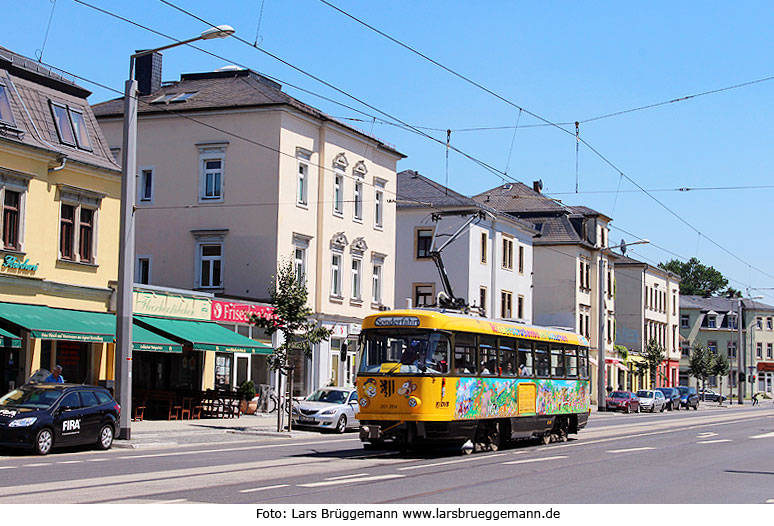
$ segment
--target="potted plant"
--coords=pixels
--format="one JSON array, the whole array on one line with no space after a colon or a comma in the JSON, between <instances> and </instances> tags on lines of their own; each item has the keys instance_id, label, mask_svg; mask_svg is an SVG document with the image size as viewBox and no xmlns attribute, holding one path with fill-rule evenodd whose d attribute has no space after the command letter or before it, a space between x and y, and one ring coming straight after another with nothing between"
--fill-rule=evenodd
<instances>
[{"instance_id":1,"label":"potted plant","mask_svg":"<svg viewBox=\"0 0 774 526\"><path fill-rule=\"evenodd\" d=\"M254 382L250 380L245 380L239 387L237 391L241 399L240 405L242 414L254 414L257 409L257 402L252 402L253 399L256 393Z\"/></svg>"}]
</instances>

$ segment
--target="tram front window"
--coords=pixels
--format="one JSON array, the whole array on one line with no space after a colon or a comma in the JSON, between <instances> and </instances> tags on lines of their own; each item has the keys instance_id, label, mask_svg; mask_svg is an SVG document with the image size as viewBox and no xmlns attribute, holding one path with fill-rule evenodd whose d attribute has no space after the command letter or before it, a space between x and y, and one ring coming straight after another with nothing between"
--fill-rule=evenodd
<instances>
[{"instance_id":1,"label":"tram front window","mask_svg":"<svg viewBox=\"0 0 774 526\"><path fill-rule=\"evenodd\" d=\"M397 374L401 373L426 374L444 374L448 373L449 355L449 340L446 334L435 332L417 330L408 332L404 330L374 330L365 332L362 338L362 351L359 373L378 373Z\"/></svg>"}]
</instances>

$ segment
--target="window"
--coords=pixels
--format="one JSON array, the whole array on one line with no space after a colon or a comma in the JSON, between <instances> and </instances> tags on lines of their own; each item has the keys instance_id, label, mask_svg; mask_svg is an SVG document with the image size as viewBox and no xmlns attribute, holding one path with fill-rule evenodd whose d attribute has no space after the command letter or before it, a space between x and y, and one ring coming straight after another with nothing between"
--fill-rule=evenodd
<instances>
[{"instance_id":1,"label":"window","mask_svg":"<svg viewBox=\"0 0 774 526\"><path fill-rule=\"evenodd\" d=\"M428 306L433 304L434 292L434 284L413 284L414 294L414 303L416 307Z\"/></svg>"},{"instance_id":2,"label":"window","mask_svg":"<svg viewBox=\"0 0 774 526\"><path fill-rule=\"evenodd\" d=\"M200 153L199 160L200 182L199 197L200 201L208 202L217 201L222 201L224 193L224 175L225 151L228 143L205 143L197 145Z\"/></svg>"},{"instance_id":3,"label":"window","mask_svg":"<svg viewBox=\"0 0 774 526\"><path fill-rule=\"evenodd\" d=\"M512 316L512 293L507 291L501 291L501 318L506 319L510 319Z\"/></svg>"},{"instance_id":4,"label":"window","mask_svg":"<svg viewBox=\"0 0 774 526\"><path fill-rule=\"evenodd\" d=\"M308 183L309 185L308 177L309 167L307 163L299 160L298 165L298 185L297 204L305 206L308 204Z\"/></svg>"},{"instance_id":5,"label":"window","mask_svg":"<svg viewBox=\"0 0 774 526\"><path fill-rule=\"evenodd\" d=\"M767 359L771 359L772 357L772 343L767 343L766 346L766 357Z\"/></svg>"},{"instance_id":6,"label":"window","mask_svg":"<svg viewBox=\"0 0 774 526\"><path fill-rule=\"evenodd\" d=\"M456 333L454 339L454 370L455 374L470 375L476 374L476 337L470 334Z\"/></svg>"},{"instance_id":7,"label":"window","mask_svg":"<svg viewBox=\"0 0 774 526\"><path fill-rule=\"evenodd\" d=\"M673 290L672 295L672 314L674 315L676 314L676 310L677 300L676 291Z\"/></svg>"},{"instance_id":8,"label":"window","mask_svg":"<svg viewBox=\"0 0 774 526\"><path fill-rule=\"evenodd\" d=\"M92 249L93 245L94 219L94 210L81 207L80 211L79 234L79 254L81 262L92 262L93 258Z\"/></svg>"},{"instance_id":9,"label":"window","mask_svg":"<svg viewBox=\"0 0 774 526\"><path fill-rule=\"evenodd\" d=\"M525 252L525 247L521 245L519 245L518 250L518 270L519 274L523 274L524 272L524 268L525 260L524 262Z\"/></svg>"},{"instance_id":10,"label":"window","mask_svg":"<svg viewBox=\"0 0 774 526\"><path fill-rule=\"evenodd\" d=\"M762 344L763 343L760 342L756 343L756 358L762 358Z\"/></svg>"},{"instance_id":11,"label":"window","mask_svg":"<svg viewBox=\"0 0 774 526\"><path fill-rule=\"evenodd\" d=\"M513 269L513 239L503 237L502 247L503 245L502 262L502 266L504 269L511 270Z\"/></svg>"},{"instance_id":12,"label":"window","mask_svg":"<svg viewBox=\"0 0 774 526\"><path fill-rule=\"evenodd\" d=\"M416 259L429 258L431 249L433 234L432 229L416 229Z\"/></svg>"},{"instance_id":13,"label":"window","mask_svg":"<svg viewBox=\"0 0 774 526\"><path fill-rule=\"evenodd\" d=\"M61 208L60 227L60 258L70 260L74 259L73 243L74 237L75 207L71 205L62 204Z\"/></svg>"},{"instance_id":14,"label":"window","mask_svg":"<svg viewBox=\"0 0 774 526\"><path fill-rule=\"evenodd\" d=\"M0 122L11 125L11 126L15 126L15 122L10 104L10 99L7 91L5 85L0 84Z\"/></svg>"},{"instance_id":15,"label":"window","mask_svg":"<svg viewBox=\"0 0 774 526\"><path fill-rule=\"evenodd\" d=\"M716 315L712 314L711 314L707 316L707 326L710 328L716 328L717 319Z\"/></svg>"},{"instance_id":16,"label":"window","mask_svg":"<svg viewBox=\"0 0 774 526\"><path fill-rule=\"evenodd\" d=\"M707 343L707 347L710 352L714 354L717 354L717 341L708 341Z\"/></svg>"},{"instance_id":17,"label":"window","mask_svg":"<svg viewBox=\"0 0 774 526\"><path fill-rule=\"evenodd\" d=\"M97 210L101 197L87 195L86 191L77 190L62 186L60 190L60 220L59 259L90 264L96 263L96 230Z\"/></svg>"},{"instance_id":18,"label":"window","mask_svg":"<svg viewBox=\"0 0 774 526\"><path fill-rule=\"evenodd\" d=\"M588 339L590 336L590 314L586 313L588 314L585 314L585 335Z\"/></svg>"},{"instance_id":19,"label":"window","mask_svg":"<svg viewBox=\"0 0 774 526\"><path fill-rule=\"evenodd\" d=\"M344 175L337 171L334 175L334 203L333 212L338 215L343 215L343 203L344 181Z\"/></svg>"},{"instance_id":20,"label":"window","mask_svg":"<svg viewBox=\"0 0 774 526\"><path fill-rule=\"evenodd\" d=\"M551 363L551 377L565 377L564 362L564 356L563 351L561 346L552 344L550 355Z\"/></svg>"},{"instance_id":21,"label":"window","mask_svg":"<svg viewBox=\"0 0 774 526\"><path fill-rule=\"evenodd\" d=\"M579 287L582 290L590 290L590 262L584 259L580 259L580 264Z\"/></svg>"},{"instance_id":22,"label":"window","mask_svg":"<svg viewBox=\"0 0 774 526\"><path fill-rule=\"evenodd\" d=\"M357 181L354 186L354 219L358 220L362 220L362 204L363 182Z\"/></svg>"},{"instance_id":23,"label":"window","mask_svg":"<svg viewBox=\"0 0 774 526\"><path fill-rule=\"evenodd\" d=\"M579 317L578 332L580 334L584 334L584 315L583 313L579 313Z\"/></svg>"},{"instance_id":24,"label":"window","mask_svg":"<svg viewBox=\"0 0 774 526\"><path fill-rule=\"evenodd\" d=\"M139 202L152 202L153 198L153 176L154 172L153 169L143 169L140 171L139 192Z\"/></svg>"},{"instance_id":25,"label":"window","mask_svg":"<svg viewBox=\"0 0 774 526\"><path fill-rule=\"evenodd\" d=\"M736 343L731 341L729 341L727 345L728 349L727 350L727 354L729 358L735 358L736 356Z\"/></svg>"},{"instance_id":26,"label":"window","mask_svg":"<svg viewBox=\"0 0 774 526\"><path fill-rule=\"evenodd\" d=\"M384 202L384 193L383 189L377 186L375 190L375 204L374 221L375 227L379 228L383 228Z\"/></svg>"},{"instance_id":27,"label":"window","mask_svg":"<svg viewBox=\"0 0 774 526\"><path fill-rule=\"evenodd\" d=\"M573 347L565 347L566 373L567 378L578 378L578 365L577 350Z\"/></svg>"},{"instance_id":28,"label":"window","mask_svg":"<svg viewBox=\"0 0 774 526\"><path fill-rule=\"evenodd\" d=\"M756 320L756 325L757 329L762 329L763 327L762 317L757 317Z\"/></svg>"},{"instance_id":29,"label":"window","mask_svg":"<svg viewBox=\"0 0 774 526\"><path fill-rule=\"evenodd\" d=\"M382 277L382 263L373 263L372 284L372 303L379 305L383 304L382 303L381 289Z\"/></svg>"},{"instance_id":30,"label":"window","mask_svg":"<svg viewBox=\"0 0 774 526\"><path fill-rule=\"evenodd\" d=\"M524 296L520 295L519 295L517 299L517 318L523 321L524 317Z\"/></svg>"},{"instance_id":31,"label":"window","mask_svg":"<svg viewBox=\"0 0 774 526\"><path fill-rule=\"evenodd\" d=\"M612 326L612 320L608 318L606 322L607 342L610 343L613 341Z\"/></svg>"},{"instance_id":32,"label":"window","mask_svg":"<svg viewBox=\"0 0 774 526\"><path fill-rule=\"evenodd\" d=\"M75 137L79 148L85 150L90 151L92 150L84 116L82 112L71 109L68 108L74 130Z\"/></svg>"},{"instance_id":33,"label":"window","mask_svg":"<svg viewBox=\"0 0 774 526\"><path fill-rule=\"evenodd\" d=\"M479 306L485 309L486 309L487 305L487 288L482 286L479 291Z\"/></svg>"},{"instance_id":34,"label":"window","mask_svg":"<svg viewBox=\"0 0 774 526\"><path fill-rule=\"evenodd\" d=\"M301 282L305 281L305 277L306 273L305 269L306 257L306 248L296 247L294 251L294 266L296 278L297 282Z\"/></svg>"},{"instance_id":35,"label":"window","mask_svg":"<svg viewBox=\"0 0 774 526\"><path fill-rule=\"evenodd\" d=\"M361 275L362 261L361 259L353 258L352 261L352 282L351 295L352 299L359 300L361 299Z\"/></svg>"},{"instance_id":36,"label":"window","mask_svg":"<svg viewBox=\"0 0 774 526\"><path fill-rule=\"evenodd\" d=\"M610 297L613 295L612 278L612 271L608 268L606 276L607 280L606 287L608 297Z\"/></svg>"},{"instance_id":37,"label":"window","mask_svg":"<svg viewBox=\"0 0 774 526\"><path fill-rule=\"evenodd\" d=\"M488 235L485 231L481 233L481 237L480 252L481 250L480 260L482 264L487 264L488 240Z\"/></svg>"},{"instance_id":38,"label":"window","mask_svg":"<svg viewBox=\"0 0 774 526\"><path fill-rule=\"evenodd\" d=\"M331 295L338 298L342 297L341 282L341 264L342 256L339 254L332 254L331 271Z\"/></svg>"},{"instance_id":39,"label":"window","mask_svg":"<svg viewBox=\"0 0 774 526\"><path fill-rule=\"evenodd\" d=\"M681 315L680 321L681 325L681 328L689 328L689 323L690 319L689 315Z\"/></svg>"},{"instance_id":40,"label":"window","mask_svg":"<svg viewBox=\"0 0 774 526\"><path fill-rule=\"evenodd\" d=\"M733 314L729 314L728 319L728 327L731 329L736 329L738 328L737 323L737 319L736 315Z\"/></svg>"},{"instance_id":41,"label":"window","mask_svg":"<svg viewBox=\"0 0 774 526\"><path fill-rule=\"evenodd\" d=\"M135 282L142 284L150 284L151 274L151 258L148 256L141 256L137 258L136 269L136 273Z\"/></svg>"},{"instance_id":42,"label":"window","mask_svg":"<svg viewBox=\"0 0 774 526\"><path fill-rule=\"evenodd\" d=\"M533 376L534 367L533 362L533 354L532 343L522 340L518 340L518 372L519 376L526 377Z\"/></svg>"},{"instance_id":43,"label":"window","mask_svg":"<svg viewBox=\"0 0 774 526\"><path fill-rule=\"evenodd\" d=\"M51 108L60 143L75 147L75 135L68 115L66 106L59 105L51 102Z\"/></svg>"},{"instance_id":44,"label":"window","mask_svg":"<svg viewBox=\"0 0 774 526\"><path fill-rule=\"evenodd\" d=\"M220 242L219 244L200 244L199 250L200 288L222 288L222 282L223 246Z\"/></svg>"},{"instance_id":45,"label":"window","mask_svg":"<svg viewBox=\"0 0 774 526\"><path fill-rule=\"evenodd\" d=\"M2 201L3 205L2 214L2 244L0 247L9 250L20 250L20 221L21 199L21 193L5 188L0 187L0 192L4 194Z\"/></svg>"},{"instance_id":46,"label":"window","mask_svg":"<svg viewBox=\"0 0 774 526\"><path fill-rule=\"evenodd\" d=\"M509 338L499 338L498 343L499 343L500 371L501 376L516 376L518 369L517 360L516 341Z\"/></svg>"},{"instance_id":47,"label":"window","mask_svg":"<svg viewBox=\"0 0 774 526\"><path fill-rule=\"evenodd\" d=\"M772 330L772 319L771 317L767 317L766 322L767 327L765 327L769 330Z\"/></svg>"},{"instance_id":48,"label":"window","mask_svg":"<svg viewBox=\"0 0 774 526\"><path fill-rule=\"evenodd\" d=\"M479 370L481 375L498 375L497 348L497 338L490 336L479 336Z\"/></svg>"},{"instance_id":49,"label":"window","mask_svg":"<svg viewBox=\"0 0 774 526\"><path fill-rule=\"evenodd\" d=\"M52 114L60 143L88 151L92 150L90 142L89 135L83 112L65 105L49 101Z\"/></svg>"},{"instance_id":50,"label":"window","mask_svg":"<svg viewBox=\"0 0 774 526\"><path fill-rule=\"evenodd\" d=\"M536 376L545 378L549 377L550 371L550 362L548 345L543 343L537 343L535 346L535 360Z\"/></svg>"}]
</instances>

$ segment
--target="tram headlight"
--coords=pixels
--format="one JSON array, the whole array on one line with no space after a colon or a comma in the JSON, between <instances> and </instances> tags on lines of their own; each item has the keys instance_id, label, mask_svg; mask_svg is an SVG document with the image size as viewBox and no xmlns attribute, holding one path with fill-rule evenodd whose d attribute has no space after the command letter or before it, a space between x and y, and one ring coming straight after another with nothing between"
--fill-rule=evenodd
<instances>
[{"instance_id":1,"label":"tram headlight","mask_svg":"<svg viewBox=\"0 0 774 526\"><path fill-rule=\"evenodd\" d=\"M418 397L414 396L410 396L408 400L408 404L411 408L415 408L420 406L421 405L421 401Z\"/></svg>"}]
</instances>

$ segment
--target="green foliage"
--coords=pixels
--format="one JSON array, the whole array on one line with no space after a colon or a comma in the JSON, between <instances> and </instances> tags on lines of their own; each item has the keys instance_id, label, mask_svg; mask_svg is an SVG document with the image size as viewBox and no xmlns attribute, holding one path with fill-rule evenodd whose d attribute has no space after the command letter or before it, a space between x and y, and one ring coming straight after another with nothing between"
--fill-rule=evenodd
<instances>
[{"instance_id":1,"label":"green foliage","mask_svg":"<svg viewBox=\"0 0 774 526\"><path fill-rule=\"evenodd\" d=\"M615 345L614 346L614 350L620 355L623 362L627 362L629 357L629 351L627 347L623 345L619 345L617 344Z\"/></svg>"},{"instance_id":2,"label":"green foliage","mask_svg":"<svg viewBox=\"0 0 774 526\"><path fill-rule=\"evenodd\" d=\"M254 399L256 392L254 382L250 380L246 380L239 386L237 391L241 398L248 401Z\"/></svg>"},{"instance_id":3,"label":"green foliage","mask_svg":"<svg viewBox=\"0 0 774 526\"><path fill-rule=\"evenodd\" d=\"M688 373L702 383L702 389L707 378L713 374L714 353L710 352L707 348L697 342L694 346L690 354L689 361Z\"/></svg>"},{"instance_id":4,"label":"green foliage","mask_svg":"<svg viewBox=\"0 0 774 526\"><path fill-rule=\"evenodd\" d=\"M651 384L652 388L655 388L656 378L658 368L663 362L666 356L666 352L664 347L660 345L656 339L651 339L644 350L642 354L644 361L638 363L639 372L650 371Z\"/></svg>"},{"instance_id":5,"label":"green foliage","mask_svg":"<svg viewBox=\"0 0 774 526\"><path fill-rule=\"evenodd\" d=\"M674 259L664 263L660 263L659 267L665 270L675 273L681 277L680 288L681 295L694 295L707 296L723 294L728 284L728 280L718 271L712 267L701 264L697 258L691 258L688 262L684 262Z\"/></svg>"},{"instance_id":6,"label":"green foliage","mask_svg":"<svg viewBox=\"0 0 774 526\"><path fill-rule=\"evenodd\" d=\"M274 370L286 368L289 362L289 355L295 351L301 351L310 357L313 345L329 338L332 331L319 325L315 320L309 320L312 311L307 305L308 293L305 281L297 277L291 260L281 261L277 275L273 276L269 291L271 302L275 309L273 318L265 318L252 315L251 322L258 327L265 329L270 336L279 331L283 336L283 343L275 349L271 357L267 360L270 366Z\"/></svg>"},{"instance_id":7,"label":"green foliage","mask_svg":"<svg viewBox=\"0 0 774 526\"><path fill-rule=\"evenodd\" d=\"M711 353L713 357L711 368L711 375L717 376L722 378L728 375L730 371L730 364L728 359L726 355L721 353Z\"/></svg>"}]
</instances>

